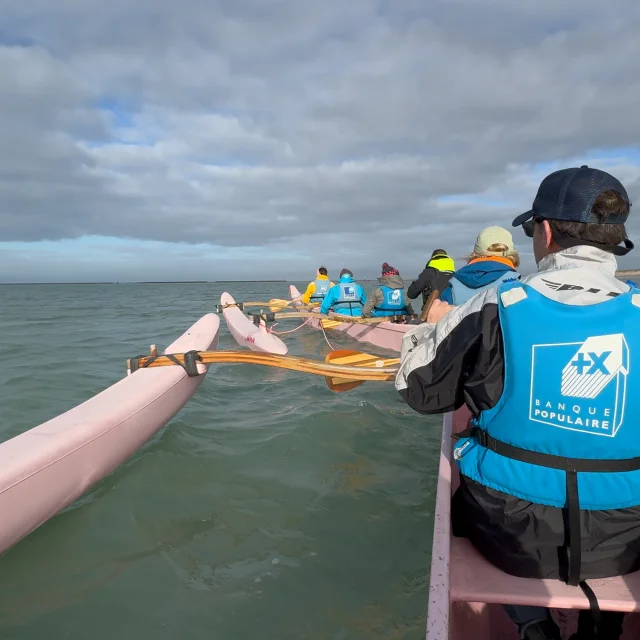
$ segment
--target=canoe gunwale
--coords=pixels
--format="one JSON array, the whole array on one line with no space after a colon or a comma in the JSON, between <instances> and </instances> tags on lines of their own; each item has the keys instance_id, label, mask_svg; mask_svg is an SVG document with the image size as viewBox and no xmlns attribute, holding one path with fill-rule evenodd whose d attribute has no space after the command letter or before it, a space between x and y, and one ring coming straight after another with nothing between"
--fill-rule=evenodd
<instances>
[{"instance_id":1,"label":"canoe gunwale","mask_svg":"<svg viewBox=\"0 0 640 640\"><path fill-rule=\"evenodd\" d=\"M446 413L443 417L443 423L439 461L439 468L434 516L432 551L430 574L427 626L426 634L427 640L432 640L449 638L450 602L451 512L452 476L452 442L451 437L453 425L453 413Z\"/></svg>"}]
</instances>

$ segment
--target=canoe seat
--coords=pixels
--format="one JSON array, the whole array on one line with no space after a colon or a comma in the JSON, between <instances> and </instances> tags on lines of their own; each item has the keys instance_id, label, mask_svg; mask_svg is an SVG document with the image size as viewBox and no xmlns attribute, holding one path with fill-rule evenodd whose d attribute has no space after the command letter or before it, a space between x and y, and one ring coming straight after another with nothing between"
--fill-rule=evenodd
<instances>
[{"instance_id":1,"label":"canoe seat","mask_svg":"<svg viewBox=\"0 0 640 640\"><path fill-rule=\"evenodd\" d=\"M514 577L493 566L478 553L468 540L451 536L450 592L452 601L509 604L522 604L563 609L589 609L588 601L579 587L571 587L558 580L539 580ZM626 576L603 579L587 580L596 595L602 610L627 612L640 611L640 571Z\"/></svg>"}]
</instances>

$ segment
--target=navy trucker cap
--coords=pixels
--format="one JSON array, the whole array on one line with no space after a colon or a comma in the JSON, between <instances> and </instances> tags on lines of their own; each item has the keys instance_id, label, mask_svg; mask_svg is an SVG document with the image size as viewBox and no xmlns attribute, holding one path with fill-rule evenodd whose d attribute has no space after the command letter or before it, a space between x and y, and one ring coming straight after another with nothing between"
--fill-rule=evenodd
<instances>
[{"instance_id":1,"label":"navy trucker cap","mask_svg":"<svg viewBox=\"0 0 640 640\"><path fill-rule=\"evenodd\" d=\"M512 226L516 227L521 225L529 219L535 216L543 218L586 223L596 223L600 222L597 217L591 211L594 201L602 192L610 190L618 192L626 201L631 206L627 193L620 181L607 172L583 165L579 168L570 168L557 171L544 178L540 185L531 210L521 214L513 220ZM621 214L607 217L605 224L624 224L629 214Z\"/></svg>"}]
</instances>

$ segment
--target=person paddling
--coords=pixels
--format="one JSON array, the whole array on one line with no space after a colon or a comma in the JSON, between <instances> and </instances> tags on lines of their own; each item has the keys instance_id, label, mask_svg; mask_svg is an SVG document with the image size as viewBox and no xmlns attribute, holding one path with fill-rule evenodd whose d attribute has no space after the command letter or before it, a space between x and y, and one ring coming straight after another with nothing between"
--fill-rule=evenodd
<instances>
[{"instance_id":1,"label":"person paddling","mask_svg":"<svg viewBox=\"0 0 640 640\"><path fill-rule=\"evenodd\" d=\"M340 278L339 283L333 286L326 295L320 307L320 313L327 314L331 311L335 313L354 316L362 316L362 311L367 299L366 293L360 285L356 283L350 270L345 268L340 273Z\"/></svg>"},{"instance_id":2,"label":"person paddling","mask_svg":"<svg viewBox=\"0 0 640 640\"><path fill-rule=\"evenodd\" d=\"M425 268L414 281L412 281L407 290L407 298L414 299L422 294L423 306L433 289L441 292L446 289L452 276L455 271L455 264L453 259L442 249L435 249Z\"/></svg>"},{"instance_id":3,"label":"person paddling","mask_svg":"<svg viewBox=\"0 0 640 640\"><path fill-rule=\"evenodd\" d=\"M300 296L296 300L302 301L305 305L314 304L321 304L330 289L335 284L329 280L327 268L322 266L317 269L316 279L308 284L306 291Z\"/></svg>"},{"instance_id":4,"label":"person paddling","mask_svg":"<svg viewBox=\"0 0 640 640\"><path fill-rule=\"evenodd\" d=\"M399 271L385 262L382 266L382 275L378 279L380 286L376 288L372 295L367 301L364 307L362 315L366 317L397 316L412 315L413 311L411 304L405 300L404 282L400 276Z\"/></svg>"},{"instance_id":5,"label":"person paddling","mask_svg":"<svg viewBox=\"0 0 640 640\"><path fill-rule=\"evenodd\" d=\"M484 289L497 286L503 282L519 279L520 275L516 270L520 263L518 252L515 250L512 235L508 230L497 226L484 228L477 237L473 251L466 265L454 273L447 288L441 290L440 299L454 305L460 305Z\"/></svg>"},{"instance_id":6,"label":"person paddling","mask_svg":"<svg viewBox=\"0 0 640 640\"><path fill-rule=\"evenodd\" d=\"M424 324L408 332L403 339L400 365L395 384L402 398L415 410L428 415L454 410L466 403L474 418L453 447L460 474L460 485L452 499L452 528L454 535L466 537L487 560L506 573L527 578L553 578L581 587L592 604L592 611L581 611L576 639L620 637L623 613L600 612L587 580L628 574L640 569L640 442L637 425L640 408L640 365L634 360L640 352L640 290L616 279L616 256L626 255L633 247L625 228L631 205L623 185L609 173L584 166L556 171L542 180L531 210L516 217L512 224L531 238L539 272L479 293L457 308L436 300ZM504 606L525 640L562 638L548 610L540 607Z\"/></svg>"}]
</instances>

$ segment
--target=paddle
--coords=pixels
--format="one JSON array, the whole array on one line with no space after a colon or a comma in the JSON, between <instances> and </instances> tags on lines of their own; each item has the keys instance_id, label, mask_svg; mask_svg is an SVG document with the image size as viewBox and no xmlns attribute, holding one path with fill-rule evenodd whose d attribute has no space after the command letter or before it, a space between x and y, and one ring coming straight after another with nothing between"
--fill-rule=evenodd
<instances>
[{"instance_id":1,"label":"paddle","mask_svg":"<svg viewBox=\"0 0 640 640\"><path fill-rule=\"evenodd\" d=\"M270 306L269 308L271 312L278 311L284 308L289 307L293 308L297 310L308 311L319 311L320 307L317 305L312 304L306 305L302 303L296 304L292 301L288 301L284 300L275 299L270 302Z\"/></svg>"},{"instance_id":2,"label":"paddle","mask_svg":"<svg viewBox=\"0 0 640 640\"><path fill-rule=\"evenodd\" d=\"M350 350L335 350L326 355L325 362L339 366L363 367L372 368L387 368L400 362L400 358L386 358L361 352ZM361 385L365 381L355 377L347 378L332 376L326 376L325 379L330 390L337 392L345 392Z\"/></svg>"},{"instance_id":3,"label":"paddle","mask_svg":"<svg viewBox=\"0 0 640 640\"><path fill-rule=\"evenodd\" d=\"M386 359L366 353L349 350L335 350L326 355L325 362L337 365L346 365L362 367L387 367L400 363L400 358ZM350 379L327 376L326 378L327 384L332 391L337 392L345 392L361 385L363 381L355 377ZM428 297L423 307L420 317L421 323L425 323L429 312L434 302L439 296L439 290L433 290ZM371 320L384 320L384 318L372 318Z\"/></svg>"},{"instance_id":4,"label":"paddle","mask_svg":"<svg viewBox=\"0 0 640 640\"><path fill-rule=\"evenodd\" d=\"M398 364L399 359L388 359L357 352L333 351L339 361L334 363L331 352L323 362L316 360L292 356L285 356L254 352L228 351L192 351L187 353L152 356L138 356L127 361L127 369L132 373L141 368L151 368L163 366L182 366L195 372L197 363L211 364L216 363L241 363L261 365L298 371L306 373L325 376L329 388L335 391L347 391L356 380L360 384L365 381L383 381L394 380L397 369L391 365ZM336 381L346 379L346 383Z\"/></svg>"},{"instance_id":5,"label":"paddle","mask_svg":"<svg viewBox=\"0 0 640 640\"><path fill-rule=\"evenodd\" d=\"M428 314L434 302L440 295L438 290L432 290L427 299L423 307L420 317L420 322L424 324L427 320Z\"/></svg>"}]
</instances>

